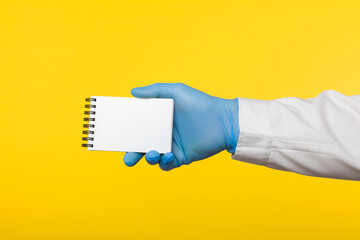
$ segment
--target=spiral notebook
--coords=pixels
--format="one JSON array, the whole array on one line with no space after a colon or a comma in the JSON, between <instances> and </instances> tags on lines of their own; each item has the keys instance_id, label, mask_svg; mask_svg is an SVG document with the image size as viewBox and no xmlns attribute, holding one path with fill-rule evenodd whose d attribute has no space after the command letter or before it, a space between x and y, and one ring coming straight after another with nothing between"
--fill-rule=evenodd
<instances>
[{"instance_id":1,"label":"spiral notebook","mask_svg":"<svg viewBox=\"0 0 360 240\"><path fill-rule=\"evenodd\" d=\"M82 132L88 136L81 138L86 142L81 145L88 148L87 150L137 152L144 153L152 150L156 150L161 153L171 152L174 102L172 99L143 99L123 97L114 97L94 96L85 100L89 103L84 106L89 109L84 112L86 116L83 120L87 122L82 126L86 129Z\"/></svg>"}]
</instances>

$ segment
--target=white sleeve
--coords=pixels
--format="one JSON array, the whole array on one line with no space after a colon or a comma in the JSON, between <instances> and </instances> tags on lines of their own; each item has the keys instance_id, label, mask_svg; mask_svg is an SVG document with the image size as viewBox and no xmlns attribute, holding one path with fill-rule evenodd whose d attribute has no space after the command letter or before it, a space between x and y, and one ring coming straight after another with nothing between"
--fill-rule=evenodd
<instances>
[{"instance_id":1,"label":"white sleeve","mask_svg":"<svg viewBox=\"0 0 360 240\"><path fill-rule=\"evenodd\" d=\"M347 97L331 89L322 93L315 98L305 100L297 98L285 98L269 101L239 98L239 118L240 134L236 150L232 158L242 161L266 166L271 168L299 173L313 176L354 180L360 180L360 95Z\"/></svg>"}]
</instances>

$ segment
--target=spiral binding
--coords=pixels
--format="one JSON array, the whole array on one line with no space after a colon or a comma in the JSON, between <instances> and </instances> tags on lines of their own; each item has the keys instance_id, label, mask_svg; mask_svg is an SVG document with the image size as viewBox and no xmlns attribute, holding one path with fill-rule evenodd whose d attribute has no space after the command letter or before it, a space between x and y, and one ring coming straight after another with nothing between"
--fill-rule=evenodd
<instances>
[{"instance_id":1,"label":"spiral binding","mask_svg":"<svg viewBox=\"0 0 360 240\"><path fill-rule=\"evenodd\" d=\"M81 132L84 134L89 136L85 137L81 137L83 141L87 141L87 143L83 143L81 146L83 147L92 148L93 146L92 142L94 141L94 130L95 126L94 121L95 123L95 119L94 115L96 114L94 110L92 110L96 108L96 105L93 103L96 102L96 98L86 98L85 101L91 104L87 104L86 103L85 108L91 109L88 111L89 110L84 111L85 116L86 115L89 115L89 117L85 117L83 120L88 123L83 124L83 127L88 129Z\"/></svg>"},{"instance_id":2,"label":"spiral binding","mask_svg":"<svg viewBox=\"0 0 360 240\"><path fill-rule=\"evenodd\" d=\"M95 111L84 111L84 114L87 115L95 115Z\"/></svg>"}]
</instances>

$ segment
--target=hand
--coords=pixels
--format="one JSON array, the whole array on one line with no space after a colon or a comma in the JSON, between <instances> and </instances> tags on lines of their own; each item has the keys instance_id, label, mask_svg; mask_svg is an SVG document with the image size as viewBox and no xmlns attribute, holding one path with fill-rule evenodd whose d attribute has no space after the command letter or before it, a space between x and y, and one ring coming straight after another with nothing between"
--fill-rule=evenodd
<instances>
[{"instance_id":1,"label":"hand","mask_svg":"<svg viewBox=\"0 0 360 240\"><path fill-rule=\"evenodd\" d=\"M214 97L192 88L184 84L180 83L167 84L165 83L157 83L150 86L135 88L131 91L132 95L139 98L170 98L174 99L174 116L172 146L172 152L161 155L156 151L153 150L146 153L145 157L148 163L152 165L159 164L160 168L164 170L170 170L185 164L189 164L195 161L204 159L225 150L231 153L235 151L239 134L238 111L238 99L231 100ZM124 161L127 166L133 166L143 157L144 153L139 153L127 152L124 157Z\"/></svg>"}]
</instances>

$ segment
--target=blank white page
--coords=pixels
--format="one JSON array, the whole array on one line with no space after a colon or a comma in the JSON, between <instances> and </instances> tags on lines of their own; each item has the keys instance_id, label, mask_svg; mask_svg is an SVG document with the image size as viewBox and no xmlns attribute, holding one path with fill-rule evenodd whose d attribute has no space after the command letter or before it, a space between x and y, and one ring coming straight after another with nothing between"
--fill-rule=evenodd
<instances>
[{"instance_id":1,"label":"blank white page","mask_svg":"<svg viewBox=\"0 0 360 240\"><path fill-rule=\"evenodd\" d=\"M88 135L95 140L87 142L93 146L87 149L89 150L118 151L138 152L145 153L151 150L156 150L161 153L171 152L174 102L173 99L144 99L121 97L110 97L92 96L96 101L90 103L96 107L90 109L96 113L90 117L96 119L89 124L94 124L94 128L88 129L95 132Z\"/></svg>"}]
</instances>

